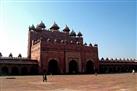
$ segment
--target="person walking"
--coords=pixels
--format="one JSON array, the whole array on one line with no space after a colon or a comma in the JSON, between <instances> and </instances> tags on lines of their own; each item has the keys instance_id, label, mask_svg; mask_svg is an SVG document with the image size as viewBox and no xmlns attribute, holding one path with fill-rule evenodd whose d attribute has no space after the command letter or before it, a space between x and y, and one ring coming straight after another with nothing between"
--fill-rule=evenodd
<instances>
[{"instance_id":1,"label":"person walking","mask_svg":"<svg viewBox=\"0 0 137 91\"><path fill-rule=\"evenodd\" d=\"M135 74L135 70L133 68L132 73L134 76Z\"/></svg>"},{"instance_id":2,"label":"person walking","mask_svg":"<svg viewBox=\"0 0 137 91\"><path fill-rule=\"evenodd\" d=\"M45 82L46 81L47 83L47 77L46 70L44 70L43 73L43 82Z\"/></svg>"}]
</instances>

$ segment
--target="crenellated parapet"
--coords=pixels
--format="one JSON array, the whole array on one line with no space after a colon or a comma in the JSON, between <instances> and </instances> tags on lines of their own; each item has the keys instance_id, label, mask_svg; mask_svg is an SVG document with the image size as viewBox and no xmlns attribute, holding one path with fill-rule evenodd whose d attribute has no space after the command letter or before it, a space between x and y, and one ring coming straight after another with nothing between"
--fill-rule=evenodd
<instances>
[{"instance_id":1,"label":"crenellated parapet","mask_svg":"<svg viewBox=\"0 0 137 91\"><path fill-rule=\"evenodd\" d=\"M0 59L0 64L21 64L19 65L24 64L38 64L37 60L32 60L31 58L31 60L26 57L21 57L23 56L19 53L18 57L13 57L13 56L11 52L8 57L4 56L1 56ZM2 55L1 51L0 54ZM12 55L12 56L11 57L11 55Z\"/></svg>"},{"instance_id":2,"label":"crenellated parapet","mask_svg":"<svg viewBox=\"0 0 137 91\"><path fill-rule=\"evenodd\" d=\"M135 59L129 58L131 59L127 58L103 58L103 57L98 61L103 62L137 62L137 59Z\"/></svg>"},{"instance_id":3,"label":"crenellated parapet","mask_svg":"<svg viewBox=\"0 0 137 91\"><path fill-rule=\"evenodd\" d=\"M14 65L17 64L21 64L19 65L25 64L29 65L27 64L31 65L29 64L38 64L37 60L31 60L26 57L20 57L22 58L18 57L1 57L0 60L0 64L6 64L4 65L9 64L7 65L11 64L9 65L14 64Z\"/></svg>"},{"instance_id":4,"label":"crenellated parapet","mask_svg":"<svg viewBox=\"0 0 137 91\"><path fill-rule=\"evenodd\" d=\"M30 27L29 25L29 31L37 32L41 32L45 30L46 31L55 32L59 32L67 34L71 37L79 38L83 38L81 37L83 36L81 32L76 33L73 29L72 32L69 27L66 25L64 29L63 28L61 32L59 29L61 28L58 26L59 25L54 22L54 24L48 29L47 30L45 24L41 21L39 25L38 23L35 27L33 23ZM71 32L70 33L70 31L71 31Z\"/></svg>"},{"instance_id":5,"label":"crenellated parapet","mask_svg":"<svg viewBox=\"0 0 137 91\"><path fill-rule=\"evenodd\" d=\"M32 33L28 36L32 37L29 39L31 39L30 41L30 45L34 45L40 42L40 41L44 41L44 43L48 44L52 44L56 45L61 44L65 45L64 44L74 45L78 46L77 45L83 46L88 49L89 47L92 48L97 48L98 46L99 45L95 44L94 45L90 43L89 46L87 43L83 43L83 36L82 38L83 34L80 32L76 33L73 29L72 32L69 27L66 25L64 29L63 28L61 32L59 29L61 28L54 22L54 23L48 30L45 25L41 20L40 24L38 24L35 26L33 25L29 27L29 31Z\"/></svg>"},{"instance_id":6,"label":"crenellated parapet","mask_svg":"<svg viewBox=\"0 0 137 91\"><path fill-rule=\"evenodd\" d=\"M63 28L61 32L60 29L60 28L54 21L54 24L49 28L50 29L46 28L45 24L41 21L39 25L38 23L35 27L34 25L30 26L29 27L29 39L28 39L29 41L28 46L34 45L40 42L41 41L45 41L47 43L51 43L55 44L62 43L70 44L83 45L83 40L82 33L80 32L76 33L73 29L72 32L69 27L66 25L64 29Z\"/></svg>"},{"instance_id":7,"label":"crenellated parapet","mask_svg":"<svg viewBox=\"0 0 137 91\"><path fill-rule=\"evenodd\" d=\"M27 57L21 57L23 56L19 53L17 57L14 57L12 53L10 53L7 57L2 55L1 51L0 53L0 59L27 59Z\"/></svg>"},{"instance_id":8,"label":"crenellated parapet","mask_svg":"<svg viewBox=\"0 0 137 91\"><path fill-rule=\"evenodd\" d=\"M1 57L0 59L27 59L27 57Z\"/></svg>"}]
</instances>

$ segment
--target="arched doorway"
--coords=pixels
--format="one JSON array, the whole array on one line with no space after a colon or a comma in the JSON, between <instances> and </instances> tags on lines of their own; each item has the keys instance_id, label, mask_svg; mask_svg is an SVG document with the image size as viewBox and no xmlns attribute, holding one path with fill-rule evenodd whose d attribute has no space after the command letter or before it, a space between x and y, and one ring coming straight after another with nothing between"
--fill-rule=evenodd
<instances>
[{"instance_id":1,"label":"arched doorway","mask_svg":"<svg viewBox=\"0 0 137 91\"><path fill-rule=\"evenodd\" d=\"M1 72L2 70L2 74L6 75L9 74L9 70L8 67L2 67Z\"/></svg>"},{"instance_id":2,"label":"arched doorway","mask_svg":"<svg viewBox=\"0 0 137 91\"><path fill-rule=\"evenodd\" d=\"M35 75L38 74L39 71L37 66L32 66L30 69L30 73L31 75Z\"/></svg>"},{"instance_id":3,"label":"arched doorway","mask_svg":"<svg viewBox=\"0 0 137 91\"><path fill-rule=\"evenodd\" d=\"M57 61L53 59L49 61L48 64L48 74L59 74L60 72L59 66Z\"/></svg>"},{"instance_id":4,"label":"arched doorway","mask_svg":"<svg viewBox=\"0 0 137 91\"><path fill-rule=\"evenodd\" d=\"M76 61L74 60L73 60L69 62L69 73L72 73L70 74L74 73L78 73L78 65Z\"/></svg>"},{"instance_id":5,"label":"arched doorway","mask_svg":"<svg viewBox=\"0 0 137 91\"><path fill-rule=\"evenodd\" d=\"M26 67L22 67L21 70L21 74L24 75L28 74L28 69Z\"/></svg>"},{"instance_id":6,"label":"arched doorway","mask_svg":"<svg viewBox=\"0 0 137 91\"><path fill-rule=\"evenodd\" d=\"M12 75L18 75L19 73L19 71L17 67L12 67L11 72Z\"/></svg>"},{"instance_id":7,"label":"arched doorway","mask_svg":"<svg viewBox=\"0 0 137 91\"><path fill-rule=\"evenodd\" d=\"M94 73L94 63L91 61L87 61L86 66L86 73Z\"/></svg>"}]
</instances>

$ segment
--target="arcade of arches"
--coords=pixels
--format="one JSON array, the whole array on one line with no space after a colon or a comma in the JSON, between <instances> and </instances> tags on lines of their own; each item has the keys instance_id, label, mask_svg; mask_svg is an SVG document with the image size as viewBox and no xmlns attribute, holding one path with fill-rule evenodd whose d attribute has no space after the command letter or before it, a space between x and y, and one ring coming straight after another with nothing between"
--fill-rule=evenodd
<instances>
[{"instance_id":1,"label":"arcade of arches","mask_svg":"<svg viewBox=\"0 0 137 91\"><path fill-rule=\"evenodd\" d=\"M136 72L137 70L137 65L133 65L119 64L115 65L113 64L107 65L109 64L106 65L102 64L101 66L100 64L99 72L102 73L123 73L132 72L133 68Z\"/></svg>"},{"instance_id":2,"label":"arcade of arches","mask_svg":"<svg viewBox=\"0 0 137 91\"><path fill-rule=\"evenodd\" d=\"M117 65L113 63L108 64L110 65L103 63L105 64L101 64L100 62L99 69L99 73L117 73L128 72L132 72L133 68L136 72L137 70L137 66L135 65L118 64ZM92 74L96 72L95 67L94 61L89 60L87 61L86 62L84 67L84 71L83 72L79 72L79 67L80 69L79 63L75 60L70 60L67 65L68 65L68 73L71 74L84 73L88 74ZM49 61L48 64L48 74L61 74L61 65L59 65L60 63L58 62L61 62L53 59Z\"/></svg>"},{"instance_id":3,"label":"arcade of arches","mask_svg":"<svg viewBox=\"0 0 137 91\"><path fill-rule=\"evenodd\" d=\"M47 73L50 74L61 74L61 68L59 64L60 64L59 61L55 60L56 59L52 59L48 61ZM68 66L68 72L69 74L73 74L82 73L80 72L79 71L79 67L80 69L78 62L76 60L72 60L67 64ZM93 62L89 60L90 61L87 61L84 69L84 73L86 73L90 74L91 72L91 74L95 72L94 67L94 63Z\"/></svg>"},{"instance_id":4,"label":"arcade of arches","mask_svg":"<svg viewBox=\"0 0 137 91\"><path fill-rule=\"evenodd\" d=\"M32 75L39 74L39 66L36 64L0 64L0 75ZM137 70L137 64L132 64L120 63L120 62L118 63L103 61L104 62L100 61L99 66L99 73L121 73L132 72L133 68L136 72ZM92 74L96 72L95 69L95 64L93 60L92 61L90 60L85 61L83 68L81 68L82 72L80 72L80 66L78 62L80 62L75 60L71 60L65 65L69 65L67 67L68 71L68 73L66 69L66 72L69 74L76 74L81 73ZM50 74L62 74L61 71L63 67L62 66L60 62L61 62L60 60L52 59L48 61L47 68L47 73Z\"/></svg>"},{"instance_id":5,"label":"arcade of arches","mask_svg":"<svg viewBox=\"0 0 137 91\"><path fill-rule=\"evenodd\" d=\"M29 74L33 75L38 74L38 66L36 65L30 65L32 66L26 65L2 65L4 66L0 66L0 75L29 75L27 74L31 75Z\"/></svg>"}]
</instances>

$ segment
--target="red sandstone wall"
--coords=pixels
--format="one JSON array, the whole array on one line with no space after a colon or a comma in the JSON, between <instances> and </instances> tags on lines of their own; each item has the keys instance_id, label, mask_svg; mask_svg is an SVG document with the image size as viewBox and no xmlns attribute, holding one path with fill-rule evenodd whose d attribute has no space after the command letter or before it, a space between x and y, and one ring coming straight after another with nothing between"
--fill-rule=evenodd
<instances>
[{"instance_id":1,"label":"red sandstone wall","mask_svg":"<svg viewBox=\"0 0 137 91\"><path fill-rule=\"evenodd\" d=\"M34 31L30 36L30 39L32 40L29 40L31 44L31 58L34 59L38 60L41 68L39 69L47 69L48 67L48 61L52 59L56 59L58 61L59 65L60 68L62 73L64 73L68 71L68 64L70 60L75 59L77 62L79 66L79 72L82 72L85 67L86 62L90 60L93 61L93 62L97 70L98 68L98 51L97 47L89 46L87 46L83 45L83 38L79 37L72 37L68 35L63 33L64 32L54 32L43 30L45 31L37 32ZM60 42L63 40L65 42ZM48 40L50 41L47 41Z\"/></svg>"}]
</instances>

